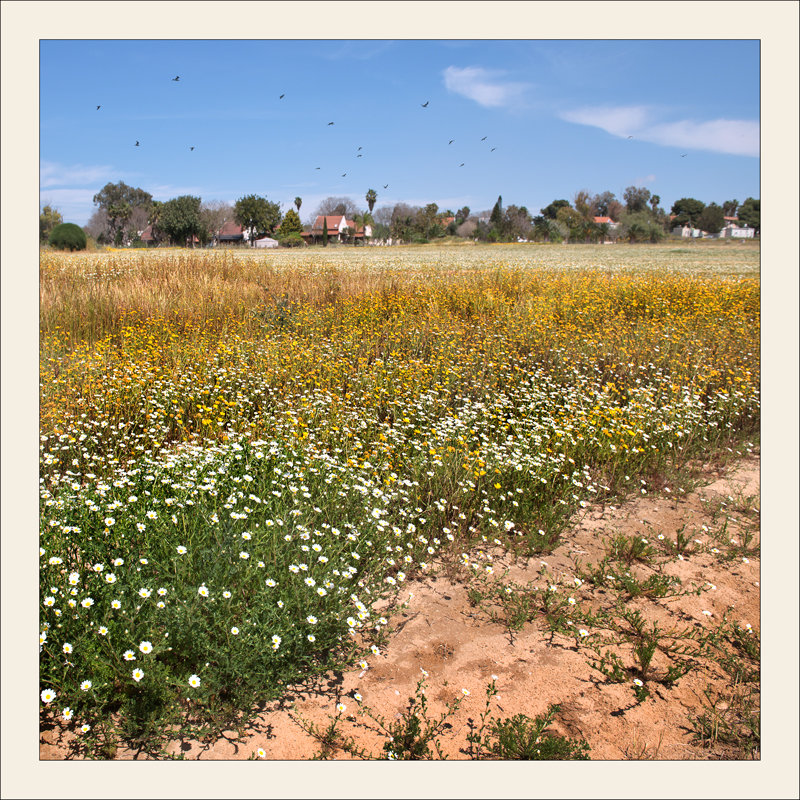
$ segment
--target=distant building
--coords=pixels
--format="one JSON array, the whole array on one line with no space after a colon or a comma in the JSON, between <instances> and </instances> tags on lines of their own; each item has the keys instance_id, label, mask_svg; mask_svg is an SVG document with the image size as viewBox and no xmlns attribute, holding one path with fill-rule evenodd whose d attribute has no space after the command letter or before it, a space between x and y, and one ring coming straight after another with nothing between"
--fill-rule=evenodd
<instances>
[{"instance_id":1,"label":"distant building","mask_svg":"<svg viewBox=\"0 0 800 800\"><path fill-rule=\"evenodd\" d=\"M310 230L302 233L305 242L314 243L321 242L323 237L325 224L327 221L327 226L329 241L343 242L346 238L345 228L349 228L356 241L371 237L372 231L370 224L358 229L354 221L346 219L344 215L329 215L325 216L319 215L315 220Z\"/></svg>"},{"instance_id":2,"label":"distant building","mask_svg":"<svg viewBox=\"0 0 800 800\"><path fill-rule=\"evenodd\" d=\"M613 232L619 227L619 223L612 220L614 219L607 216L594 216L593 221L597 226L605 225L608 232ZM612 243L614 239L613 235L610 240L604 236L600 239L600 243Z\"/></svg>"},{"instance_id":3,"label":"distant building","mask_svg":"<svg viewBox=\"0 0 800 800\"><path fill-rule=\"evenodd\" d=\"M239 244L248 241L249 237L246 231L234 221L227 221L220 229L215 238L216 242L221 245L226 245Z\"/></svg>"},{"instance_id":4,"label":"distant building","mask_svg":"<svg viewBox=\"0 0 800 800\"><path fill-rule=\"evenodd\" d=\"M274 248L278 247L278 241L269 237L264 237L260 239L256 239L254 243L256 248Z\"/></svg>"},{"instance_id":5,"label":"distant building","mask_svg":"<svg viewBox=\"0 0 800 800\"><path fill-rule=\"evenodd\" d=\"M755 232L753 228L749 227L746 223L742 223L737 217L729 217L724 217L725 225L719 234L719 238L754 238Z\"/></svg>"},{"instance_id":6,"label":"distant building","mask_svg":"<svg viewBox=\"0 0 800 800\"><path fill-rule=\"evenodd\" d=\"M152 225L148 225L143 231L139 233L139 238L149 246L156 244L156 240L153 234Z\"/></svg>"}]
</instances>

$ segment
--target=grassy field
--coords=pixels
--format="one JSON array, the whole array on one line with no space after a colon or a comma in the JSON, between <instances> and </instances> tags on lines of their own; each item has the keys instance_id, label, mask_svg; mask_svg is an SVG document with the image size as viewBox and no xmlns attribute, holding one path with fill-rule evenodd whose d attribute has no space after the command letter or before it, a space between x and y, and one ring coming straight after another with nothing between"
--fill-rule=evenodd
<instances>
[{"instance_id":1,"label":"grassy field","mask_svg":"<svg viewBox=\"0 0 800 800\"><path fill-rule=\"evenodd\" d=\"M598 498L621 498L720 449L744 452L757 440L759 425L759 251L756 243L692 243L657 246L503 246L334 249L272 253L157 251L65 255L43 252L40 265L41 475L41 695L43 711L83 733L90 751L103 755L118 737L153 747L177 730L215 729L281 692L287 683L379 653L388 624L372 608L443 554L489 539L525 553L550 551L574 510Z\"/></svg>"}]
</instances>

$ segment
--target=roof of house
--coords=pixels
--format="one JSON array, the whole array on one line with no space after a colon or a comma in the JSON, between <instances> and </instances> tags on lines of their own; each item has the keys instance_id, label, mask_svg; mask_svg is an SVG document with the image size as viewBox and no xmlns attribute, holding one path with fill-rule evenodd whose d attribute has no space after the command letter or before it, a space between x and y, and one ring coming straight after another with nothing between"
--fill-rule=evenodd
<instances>
[{"instance_id":1,"label":"roof of house","mask_svg":"<svg viewBox=\"0 0 800 800\"><path fill-rule=\"evenodd\" d=\"M143 241L150 241L154 239L152 231L152 223L144 229L140 235L140 239Z\"/></svg>"},{"instance_id":2,"label":"roof of house","mask_svg":"<svg viewBox=\"0 0 800 800\"><path fill-rule=\"evenodd\" d=\"M343 215L324 215L326 216L318 215L316 218L312 226L312 230L317 230L315 229L323 230L324 222L326 220L329 231L334 229L338 230L339 226L344 218L346 226L349 223Z\"/></svg>"},{"instance_id":3,"label":"roof of house","mask_svg":"<svg viewBox=\"0 0 800 800\"><path fill-rule=\"evenodd\" d=\"M344 226L348 227L356 231L356 236L363 236L363 227L357 227L354 221L348 219L342 215L328 215L324 217L320 215L315 220L309 233L314 235L321 234L324 229L324 225L323 220L327 220L327 225L329 232L338 232L340 224L344 221Z\"/></svg>"},{"instance_id":4,"label":"roof of house","mask_svg":"<svg viewBox=\"0 0 800 800\"><path fill-rule=\"evenodd\" d=\"M595 216L593 221L597 224L613 223L613 221L610 217L606 216Z\"/></svg>"},{"instance_id":5,"label":"roof of house","mask_svg":"<svg viewBox=\"0 0 800 800\"><path fill-rule=\"evenodd\" d=\"M218 235L220 239L227 238L243 238L243 228L234 221L228 221L223 224L219 231Z\"/></svg>"}]
</instances>

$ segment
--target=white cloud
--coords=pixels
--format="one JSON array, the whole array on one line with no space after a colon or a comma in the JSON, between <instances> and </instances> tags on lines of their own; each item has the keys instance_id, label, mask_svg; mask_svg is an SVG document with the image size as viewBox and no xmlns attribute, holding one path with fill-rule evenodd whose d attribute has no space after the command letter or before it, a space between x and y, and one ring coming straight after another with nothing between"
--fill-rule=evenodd
<instances>
[{"instance_id":1,"label":"white cloud","mask_svg":"<svg viewBox=\"0 0 800 800\"><path fill-rule=\"evenodd\" d=\"M655 125L646 130L644 138L655 143L691 149L709 150L728 154L758 157L760 153L760 126L758 122L745 120L730 120L720 119L706 122L680 121Z\"/></svg>"},{"instance_id":2,"label":"white cloud","mask_svg":"<svg viewBox=\"0 0 800 800\"><path fill-rule=\"evenodd\" d=\"M107 165L97 165L91 166L79 165L67 166L52 162L42 161L40 165L40 187L93 184L110 178L113 168Z\"/></svg>"},{"instance_id":3,"label":"white cloud","mask_svg":"<svg viewBox=\"0 0 800 800\"><path fill-rule=\"evenodd\" d=\"M628 106L624 107L589 107L564 112L559 116L566 121L600 128L613 135L624 138L631 137L640 140L677 148L704 150L728 154L758 157L760 152L759 138L760 126L757 121L720 119L701 122L690 120L681 120L670 122L658 122L654 119L656 114L655 110L646 106Z\"/></svg>"},{"instance_id":4,"label":"white cloud","mask_svg":"<svg viewBox=\"0 0 800 800\"><path fill-rule=\"evenodd\" d=\"M650 111L646 106L631 106L629 107L597 107L577 109L562 113L560 117L566 121L600 128L615 136L626 137L640 131L646 124Z\"/></svg>"},{"instance_id":5,"label":"white cloud","mask_svg":"<svg viewBox=\"0 0 800 800\"><path fill-rule=\"evenodd\" d=\"M513 105L529 85L523 83L507 82L497 79L505 73L495 71L491 71L478 67L459 68L451 66L443 71L445 87L450 91L468 98L485 107L499 107Z\"/></svg>"}]
</instances>

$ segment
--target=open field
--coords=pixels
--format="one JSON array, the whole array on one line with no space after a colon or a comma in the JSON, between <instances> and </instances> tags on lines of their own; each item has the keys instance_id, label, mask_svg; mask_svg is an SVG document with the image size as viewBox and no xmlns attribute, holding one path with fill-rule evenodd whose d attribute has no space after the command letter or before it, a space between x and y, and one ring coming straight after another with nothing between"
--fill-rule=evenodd
<instances>
[{"instance_id":1,"label":"open field","mask_svg":"<svg viewBox=\"0 0 800 800\"><path fill-rule=\"evenodd\" d=\"M722 500L695 531L692 520L649 536L636 526L583 531L577 548L592 556L566 566L567 545L580 519L656 495L662 507L689 502L704 464L757 458L759 423L759 250L753 243L694 242L653 246L485 246L336 249L271 253L163 251L41 256L41 681L43 726L63 734L62 745L46 757L177 755L172 745L240 728L303 682L372 669L389 658L402 633L404 607L410 584L423 591L446 579L461 592L479 617L542 648L567 641L591 675L582 702L648 708L674 699L700 727L698 757L745 757L757 754L758 654L758 520L752 485ZM718 687L734 669L738 697L690 703L684 685ZM588 740L600 758L631 757L601 746L599 715L592 731L555 721L561 733ZM736 562L744 564L715 605L706 596ZM519 713L542 715L550 698L526 705L521 694ZM325 753L352 755L331 730ZM436 645L419 629L413 644L419 654ZM467 647L464 629L441 652ZM472 754L498 753L487 740ZM747 625L736 615L748 603Z\"/></svg>"}]
</instances>

